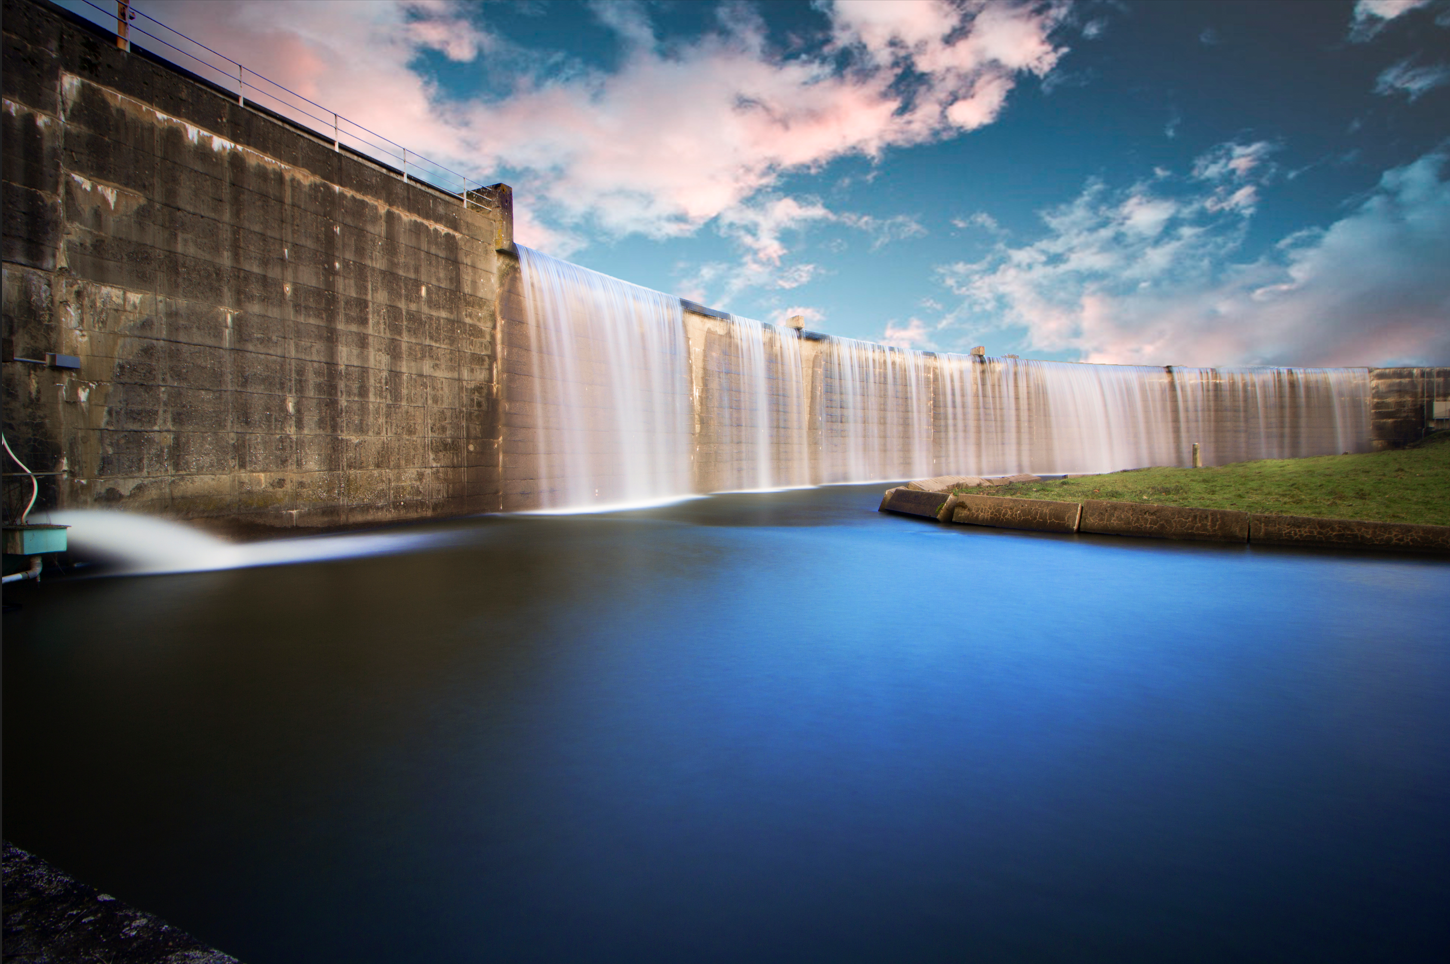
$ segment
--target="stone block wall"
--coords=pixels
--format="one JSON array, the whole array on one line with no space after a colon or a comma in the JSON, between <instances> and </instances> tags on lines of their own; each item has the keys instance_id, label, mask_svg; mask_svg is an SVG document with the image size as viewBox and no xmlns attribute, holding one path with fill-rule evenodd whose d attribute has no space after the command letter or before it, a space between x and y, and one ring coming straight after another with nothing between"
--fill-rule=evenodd
<instances>
[{"instance_id":1,"label":"stone block wall","mask_svg":"<svg viewBox=\"0 0 1450 964\"><path fill-rule=\"evenodd\" d=\"M501 507L496 358L496 248L509 229L506 191L472 191L466 200L404 178L137 52L120 52L106 32L35 0L4 0L4 334L15 356L42 360L47 351L79 356L79 371L11 361L2 366L6 438L33 470L51 472L41 506L113 506L181 517L273 526L329 526L495 510Z\"/></svg>"}]
</instances>

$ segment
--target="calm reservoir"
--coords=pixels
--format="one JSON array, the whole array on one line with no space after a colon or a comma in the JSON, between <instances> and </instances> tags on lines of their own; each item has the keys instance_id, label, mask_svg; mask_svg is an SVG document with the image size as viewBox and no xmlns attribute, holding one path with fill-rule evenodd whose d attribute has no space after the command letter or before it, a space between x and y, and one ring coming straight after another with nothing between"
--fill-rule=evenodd
<instances>
[{"instance_id":1,"label":"calm reservoir","mask_svg":"<svg viewBox=\"0 0 1450 964\"><path fill-rule=\"evenodd\" d=\"M384 531L398 551L216 572L72 580L6 590L4 670L4 820L7 839L251 964L324 961L644 961L1435 960L1450 943L1450 566L1439 560L1013 533L877 515L880 484L708 497L650 510L579 516L501 516Z\"/></svg>"}]
</instances>

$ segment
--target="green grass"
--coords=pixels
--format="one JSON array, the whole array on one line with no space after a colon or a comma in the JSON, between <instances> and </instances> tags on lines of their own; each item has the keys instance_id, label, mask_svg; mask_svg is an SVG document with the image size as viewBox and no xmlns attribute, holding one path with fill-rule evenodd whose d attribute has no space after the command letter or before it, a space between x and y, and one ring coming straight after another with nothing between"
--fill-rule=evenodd
<instances>
[{"instance_id":1,"label":"green grass","mask_svg":"<svg viewBox=\"0 0 1450 964\"><path fill-rule=\"evenodd\" d=\"M970 494L1082 502L1091 499L1144 502L1167 505L1229 509L1263 513L1423 524L1450 525L1450 431L1441 431L1405 449L1376 453L1248 462L1203 469L1153 468L1063 480L1020 483L984 489L957 489Z\"/></svg>"}]
</instances>

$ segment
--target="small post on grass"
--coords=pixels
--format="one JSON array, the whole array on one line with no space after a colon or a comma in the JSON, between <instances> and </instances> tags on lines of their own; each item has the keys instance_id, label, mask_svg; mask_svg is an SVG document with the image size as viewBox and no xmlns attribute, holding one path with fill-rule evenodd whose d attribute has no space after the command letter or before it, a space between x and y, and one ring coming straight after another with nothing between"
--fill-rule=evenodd
<instances>
[{"instance_id":1,"label":"small post on grass","mask_svg":"<svg viewBox=\"0 0 1450 964\"><path fill-rule=\"evenodd\" d=\"M1202 461L1200 443L1194 442L1192 445L1192 464L1194 468L1202 468Z\"/></svg>"}]
</instances>

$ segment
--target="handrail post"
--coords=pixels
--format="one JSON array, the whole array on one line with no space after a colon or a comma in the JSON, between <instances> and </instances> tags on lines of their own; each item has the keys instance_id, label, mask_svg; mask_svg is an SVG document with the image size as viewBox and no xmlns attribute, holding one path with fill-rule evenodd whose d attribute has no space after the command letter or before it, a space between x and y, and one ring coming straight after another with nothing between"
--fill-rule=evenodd
<instances>
[{"instance_id":1,"label":"handrail post","mask_svg":"<svg viewBox=\"0 0 1450 964\"><path fill-rule=\"evenodd\" d=\"M129 31L129 21L132 16L130 9L130 0L117 0L117 20L116 43L117 48L127 52L130 50Z\"/></svg>"},{"instance_id":2,"label":"handrail post","mask_svg":"<svg viewBox=\"0 0 1450 964\"><path fill-rule=\"evenodd\" d=\"M244 92L245 86L245 66L238 64L239 91L238 100L239 105L245 106L245 96Z\"/></svg>"},{"instance_id":3,"label":"handrail post","mask_svg":"<svg viewBox=\"0 0 1450 964\"><path fill-rule=\"evenodd\" d=\"M406 182L408 179L408 152L405 146L403 149L403 178Z\"/></svg>"},{"instance_id":4,"label":"handrail post","mask_svg":"<svg viewBox=\"0 0 1450 964\"><path fill-rule=\"evenodd\" d=\"M334 112L334 151L340 151L339 126L339 121L337 112Z\"/></svg>"}]
</instances>

